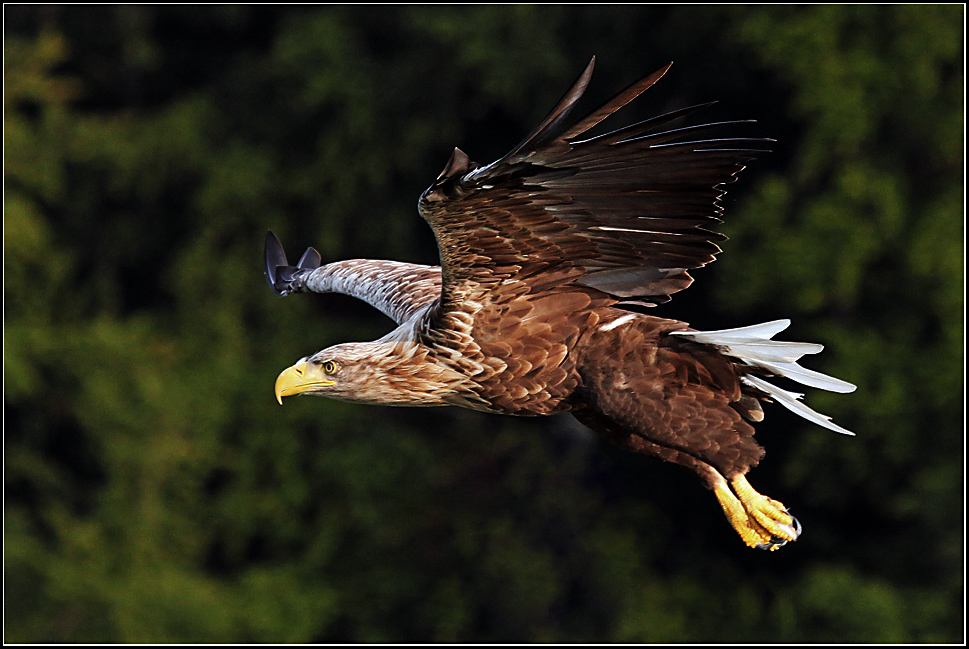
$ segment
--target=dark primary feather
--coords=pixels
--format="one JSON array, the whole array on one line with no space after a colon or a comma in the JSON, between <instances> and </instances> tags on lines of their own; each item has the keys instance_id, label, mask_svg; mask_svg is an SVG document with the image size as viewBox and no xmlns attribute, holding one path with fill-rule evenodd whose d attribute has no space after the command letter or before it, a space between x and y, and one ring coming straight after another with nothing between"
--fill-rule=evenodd
<instances>
[{"instance_id":1,"label":"dark primary feather","mask_svg":"<svg viewBox=\"0 0 969 649\"><path fill-rule=\"evenodd\" d=\"M317 250L311 247L306 250L295 267L289 265L285 251L282 245L273 233L269 231L266 236L264 253L265 261L265 275L270 286L279 296L304 290L306 278L310 272L320 267L321 257Z\"/></svg>"},{"instance_id":2,"label":"dark primary feather","mask_svg":"<svg viewBox=\"0 0 969 649\"><path fill-rule=\"evenodd\" d=\"M515 279L547 289L555 285L593 288L616 300L637 299L647 304L661 303L693 282L687 271L712 262L724 237L708 228L720 221L722 184L732 182L764 139L750 138L682 141L715 127L743 123L725 122L664 131L657 129L704 106L685 108L589 139L576 139L638 96L661 77L669 66L635 83L570 127L565 121L589 83L594 59L548 117L508 155L482 168L457 149L442 174L421 197L420 210L437 237L447 292L451 282L467 282L485 287Z\"/></svg>"}]
</instances>

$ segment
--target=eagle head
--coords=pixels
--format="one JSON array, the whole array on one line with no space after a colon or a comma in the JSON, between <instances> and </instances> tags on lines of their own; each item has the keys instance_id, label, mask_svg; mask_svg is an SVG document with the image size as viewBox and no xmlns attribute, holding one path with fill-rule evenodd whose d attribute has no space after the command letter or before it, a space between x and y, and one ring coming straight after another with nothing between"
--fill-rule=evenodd
<instances>
[{"instance_id":1,"label":"eagle head","mask_svg":"<svg viewBox=\"0 0 969 649\"><path fill-rule=\"evenodd\" d=\"M275 384L275 395L281 405L283 397L302 394L328 397L350 402L391 405L443 405L458 389L455 373L435 363L427 361L426 347L413 343L377 341L338 344L304 358L280 373Z\"/></svg>"}]
</instances>

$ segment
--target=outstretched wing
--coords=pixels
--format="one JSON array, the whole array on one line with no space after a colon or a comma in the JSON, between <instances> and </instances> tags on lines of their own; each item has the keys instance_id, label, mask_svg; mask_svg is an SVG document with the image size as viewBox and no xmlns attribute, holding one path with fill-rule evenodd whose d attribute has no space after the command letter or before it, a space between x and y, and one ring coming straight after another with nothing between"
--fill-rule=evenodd
<instances>
[{"instance_id":1,"label":"outstretched wing","mask_svg":"<svg viewBox=\"0 0 969 649\"><path fill-rule=\"evenodd\" d=\"M616 300L658 304L692 283L688 270L710 263L720 250L716 242L726 238L708 228L720 221L722 185L733 181L764 140L754 138L694 139L699 134L715 127L743 122L726 122L666 130L660 128L706 105L682 109L599 136L580 140L583 134L648 89L669 69L669 65L625 89L597 110L570 126L565 121L591 79L594 58L573 86L544 121L519 145L498 161L483 167L471 162L467 155L456 148L444 171L420 198L420 211L435 233L441 256L445 297L456 284L495 287L510 280L527 282L534 292L571 284L596 289Z\"/></svg>"},{"instance_id":2,"label":"outstretched wing","mask_svg":"<svg viewBox=\"0 0 969 649\"><path fill-rule=\"evenodd\" d=\"M282 245L272 232L268 232L265 241L265 274L270 287L279 295L309 291L319 293L341 293L361 299L379 310L399 324L406 322L430 307L441 295L441 267L392 261L359 259L340 261L322 265L319 253L313 248L308 248L294 267L290 266Z\"/></svg>"}]
</instances>

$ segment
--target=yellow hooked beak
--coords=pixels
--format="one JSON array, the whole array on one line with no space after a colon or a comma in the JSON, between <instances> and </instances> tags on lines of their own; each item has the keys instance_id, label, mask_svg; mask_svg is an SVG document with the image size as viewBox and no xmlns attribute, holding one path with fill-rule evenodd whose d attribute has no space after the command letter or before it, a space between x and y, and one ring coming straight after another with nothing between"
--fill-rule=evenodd
<instances>
[{"instance_id":1,"label":"yellow hooked beak","mask_svg":"<svg viewBox=\"0 0 969 649\"><path fill-rule=\"evenodd\" d=\"M336 381L328 379L316 378L314 368L310 368L305 359L282 371L275 382L275 394L278 402L282 406L282 397L300 394L313 388L335 385Z\"/></svg>"}]
</instances>

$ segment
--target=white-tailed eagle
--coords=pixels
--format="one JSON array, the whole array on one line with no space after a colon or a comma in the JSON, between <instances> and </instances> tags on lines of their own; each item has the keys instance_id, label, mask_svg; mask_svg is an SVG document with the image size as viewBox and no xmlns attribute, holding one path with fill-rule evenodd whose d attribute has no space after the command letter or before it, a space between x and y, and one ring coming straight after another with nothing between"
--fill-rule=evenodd
<instances>
[{"instance_id":1,"label":"white-tailed eagle","mask_svg":"<svg viewBox=\"0 0 969 649\"><path fill-rule=\"evenodd\" d=\"M441 267L388 261L352 260L323 264L312 248L292 267L275 235L266 238L266 275L276 293L339 292L363 299L395 320L399 327L377 341L339 344L306 357L278 375L275 396L310 394L363 403L415 406L454 405L510 415L546 415L567 412L620 447L692 468L715 493L729 521L748 546L773 550L798 537L801 527L781 503L757 493L744 477L764 456L751 424L763 420L762 401L775 401L813 422L837 432L851 434L769 381L780 376L827 391L850 392L855 386L797 365L800 356L820 352L821 345L772 340L790 321L782 320L732 330L696 331L683 322L646 315L625 307L660 304L691 284L690 270L713 262L725 237L710 229L720 222L722 185L732 182L765 140L754 138L703 139L706 131L740 121L669 128L667 124L705 106L685 108L601 135L583 138L586 132L660 80L668 66L635 83L580 120L567 120L591 78L594 60L543 122L503 158L482 167L456 148L442 173L420 197L419 210L436 235Z\"/></svg>"}]
</instances>

